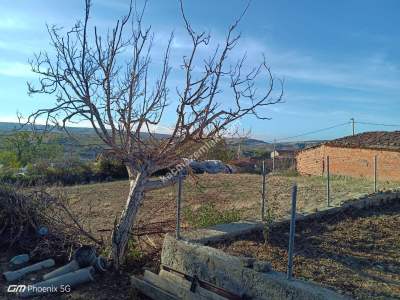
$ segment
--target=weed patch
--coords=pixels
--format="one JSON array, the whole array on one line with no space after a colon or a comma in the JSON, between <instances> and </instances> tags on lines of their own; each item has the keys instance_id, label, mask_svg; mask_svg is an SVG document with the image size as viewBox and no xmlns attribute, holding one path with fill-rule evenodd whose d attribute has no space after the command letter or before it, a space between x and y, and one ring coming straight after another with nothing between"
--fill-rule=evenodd
<instances>
[{"instance_id":1,"label":"weed patch","mask_svg":"<svg viewBox=\"0 0 400 300\"><path fill-rule=\"evenodd\" d=\"M186 207L183 212L183 215L185 219L191 227L198 228L206 227L218 224L229 223L239 221L241 216L240 211L236 209L231 209L222 211L218 211L213 203L203 204L200 208L194 210L189 207Z\"/></svg>"}]
</instances>

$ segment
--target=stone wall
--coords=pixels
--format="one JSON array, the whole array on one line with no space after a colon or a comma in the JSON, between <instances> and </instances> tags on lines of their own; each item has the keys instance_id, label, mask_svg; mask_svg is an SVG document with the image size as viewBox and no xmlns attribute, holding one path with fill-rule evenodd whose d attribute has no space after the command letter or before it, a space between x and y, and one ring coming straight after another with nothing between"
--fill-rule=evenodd
<instances>
[{"instance_id":1,"label":"stone wall","mask_svg":"<svg viewBox=\"0 0 400 300\"><path fill-rule=\"evenodd\" d=\"M285 274L269 270L265 270L263 263L229 255L220 250L216 249L196 243L176 239L171 235L167 234L165 237L162 251L161 260L162 264L180 272L193 276L243 297L243 299L252 299L257 300L266 299L279 300L286 299L309 300L325 300L348 299L331 290L323 288L315 283L295 279L291 280L286 279Z\"/></svg>"},{"instance_id":2,"label":"stone wall","mask_svg":"<svg viewBox=\"0 0 400 300\"><path fill-rule=\"evenodd\" d=\"M323 145L321 146L301 151L297 155L297 169L300 174L317 175L322 175L326 170L326 157L329 156L330 164L330 173L333 175L340 175L356 177L363 177L372 179L374 176L374 157L377 156L377 174L378 180L400 181L400 152L395 151L383 150L352 148L345 148Z\"/></svg>"}]
</instances>

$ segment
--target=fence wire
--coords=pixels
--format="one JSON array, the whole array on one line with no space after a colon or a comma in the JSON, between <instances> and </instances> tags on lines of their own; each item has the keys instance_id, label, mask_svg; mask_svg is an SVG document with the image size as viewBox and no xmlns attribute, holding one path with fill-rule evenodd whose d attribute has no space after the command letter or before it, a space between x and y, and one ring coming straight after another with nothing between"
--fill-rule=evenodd
<instances>
[{"instance_id":1,"label":"fence wire","mask_svg":"<svg viewBox=\"0 0 400 300\"><path fill-rule=\"evenodd\" d=\"M400 188L400 182L385 179L393 172L393 165L379 159L365 159L354 157L344 157L336 155L329 157L329 167L327 163L327 157L314 159L302 162L302 169L311 170L309 174L301 174L297 173L295 161L289 159L283 160L275 159L274 166L276 170L272 170L272 160L270 159L264 161L267 172L265 188L265 204L264 217L278 219L289 215L290 209L291 191L293 184L297 184L298 188L297 197L297 209L299 213L317 211L328 206L337 206L348 200L358 198L375 192L396 189ZM197 184L190 184L189 190L184 193L182 223L189 227L199 227L243 219L262 219L262 160L253 165L258 174L247 174L229 175L222 174L214 175L208 174L200 176Z\"/></svg>"}]
</instances>

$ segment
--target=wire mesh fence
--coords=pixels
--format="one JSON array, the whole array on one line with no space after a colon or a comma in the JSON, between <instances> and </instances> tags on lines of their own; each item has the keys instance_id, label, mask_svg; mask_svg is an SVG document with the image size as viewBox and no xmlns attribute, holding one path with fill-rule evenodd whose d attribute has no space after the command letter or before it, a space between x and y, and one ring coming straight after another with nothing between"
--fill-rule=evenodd
<instances>
[{"instance_id":1,"label":"wire mesh fence","mask_svg":"<svg viewBox=\"0 0 400 300\"><path fill-rule=\"evenodd\" d=\"M290 214L291 189L294 183L298 185L297 200L297 212L316 211L329 205L340 205L341 202L377 191L382 191L396 188L400 186L398 182L387 180L393 173L395 168L392 163L385 158L379 156L368 159L331 155L327 164L327 156L302 162L302 168L311 174L298 174L296 170L296 160L291 157L278 157L271 159L251 161L252 172L233 174L206 174L186 176L182 186L179 224L182 229L205 227L220 223L227 223L244 219L260 220L264 212L264 217L278 219ZM47 188L60 190L72 200L72 210L80 215L82 222L90 231L106 240L110 238L114 222L119 216L125 205L129 189L128 178L112 165L100 165L97 161L67 159L64 163L48 161L46 173L42 174L40 178L33 177L31 181L21 180L28 185L44 184ZM163 233L176 231L176 224L178 186L172 186L159 190L147 192L132 232L136 236L158 236L161 240ZM262 208L263 181L262 170L263 162L265 167L264 210ZM21 174L17 178L28 178L29 176ZM73 157L72 151L65 156ZM8 183L16 184L15 180ZM99 173L104 168L105 173Z\"/></svg>"},{"instance_id":2,"label":"wire mesh fence","mask_svg":"<svg viewBox=\"0 0 400 300\"><path fill-rule=\"evenodd\" d=\"M275 163L276 168L274 172L268 166L271 160L259 161L254 167L260 174L233 174L202 175L196 183L186 183L185 186L190 186L189 191L184 190L182 204L182 225L189 227L199 227L243 219L259 220L266 216L276 219L288 216L290 212L291 190L294 184L298 185L297 200L297 212L313 212L331 206L338 206L348 200L361 197L375 192L391 190L400 188L400 182L386 179L387 172L391 172L394 168L380 160L378 156L368 160L355 157L330 156L303 162L303 169L310 170L317 170L316 174L297 174L293 161L286 160L279 169L279 163ZM262 170L263 162L266 170L265 183L263 179ZM263 202L263 193L265 201Z\"/></svg>"}]
</instances>

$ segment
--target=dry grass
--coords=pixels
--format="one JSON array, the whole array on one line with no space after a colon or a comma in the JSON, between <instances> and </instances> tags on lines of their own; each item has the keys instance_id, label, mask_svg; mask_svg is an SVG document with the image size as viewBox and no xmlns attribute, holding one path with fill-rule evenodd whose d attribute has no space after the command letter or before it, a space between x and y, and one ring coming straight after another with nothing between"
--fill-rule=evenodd
<instances>
[{"instance_id":1,"label":"dry grass","mask_svg":"<svg viewBox=\"0 0 400 300\"><path fill-rule=\"evenodd\" d=\"M155 234L158 230L165 231L174 230L175 220L175 203L176 187L170 187L148 193L140 210L136 227L145 227L139 241L134 243L128 256L128 262L124 279L106 276L97 283L90 284L78 289L73 294L60 296L60 299L139 299L128 285L127 274L137 273L144 267L157 270L159 262L160 247L163 237L163 233ZM183 207L187 206L194 210L211 203L220 211L231 209L237 210L243 218L259 219L260 211L260 199L261 177L257 175L243 174L223 174L211 175L203 174L194 179L185 180L183 199ZM51 193L61 193L68 197L72 211L76 214L80 221L95 237L104 239L107 245L111 234L115 218L119 216L125 204L129 185L127 181L117 181L113 182L53 188L48 188ZM298 205L299 211L312 210L325 205L325 191L323 178L295 176L274 175L268 178L267 187L267 196L268 204L277 218L289 213L290 194L293 181L298 182ZM343 178L332 178L332 198L335 203L372 191L372 183L368 181ZM384 183L379 187L386 190L400 185L392 183ZM0 270L5 262L3 257L0 262ZM124 281L124 289L120 288L120 281ZM50 296L44 299L54 299ZM183 219L183 226L187 225Z\"/></svg>"},{"instance_id":2,"label":"dry grass","mask_svg":"<svg viewBox=\"0 0 400 300\"><path fill-rule=\"evenodd\" d=\"M260 215L260 202L261 176L251 174L218 174L214 175L204 174L194 178L190 178L185 181L182 207L190 206L193 211L207 203L213 203L218 210L234 209L239 211L242 218L258 219ZM117 181L113 182L65 187L60 189L70 198L72 208L79 216L83 223L94 235L108 239L115 219L120 213L125 203L128 192L128 181ZM289 213L291 189L293 181L298 183L298 211L310 211L325 206L326 200L325 182L323 178L311 176L292 176L274 175L267 178L267 202L275 217L281 217ZM166 222L170 230L174 229L176 187L172 186L161 190L153 191L147 194L143 205L140 210L136 226L142 226L149 223ZM331 182L332 190L332 202L336 204L348 199L372 192L373 188L372 182L361 179L356 179L341 177L334 177ZM379 189L386 190L400 186L400 184L386 182L380 184Z\"/></svg>"},{"instance_id":3,"label":"dry grass","mask_svg":"<svg viewBox=\"0 0 400 300\"><path fill-rule=\"evenodd\" d=\"M393 204L372 210L353 211L338 215L322 221L314 222L298 222L296 229L296 234L294 260L294 273L295 277L316 281L358 299L400 299L400 234L398 230L400 226L400 203ZM283 226L271 232L268 243L264 243L263 234L256 234L243 240L216 246L231 254L251 257L270 262L275 270L286 272L287 264L287 251L289 230L288 226Z\"/></svg>"},{"instance_id":4,"label":"dry grass","mask_svg":"<svg viewBox=\"0 0 400 300\"><path fill-rule=\"evenodd\" d=\"M194 179L185 180L183 196L183 207L189 206L194 211L206 204L212 203L216 208L221 211L233 209L238 210L243 218L250 218L257 219L260 215L260 199L261 179L260 175L244 174L221 174L213 175L203 174ZM71 207L81 218L86 227L90 229L94 235L105 240L109 239L115 218L119 215L124 205L128 191L128 181L117 181L113 182L67 187L61 188L71 200ZM291 188L294 181L298 184L298 211L310 211L325 206L326 194L324 177L286 176L282 175L268 176L267 185L267 201L275 217L280 217L289 214ZM161 226L164 231L174 231L175 223L175 205L176 187L169 187L164 189L148 193L140 210L136 226L142 226L149 223L164 222ZM136 243L137 249L133 249L126 267L129 274L139 272L143 268L147 268L157 271L159 264L160 248L162 244L163 234L142 235ZM373 183L367 180L338 177L334 177L331 182L332 190L332 203L337 204L345 200L373 192ZM320 251L326 251L327 257L321 259L321 271L317 269L311 272L325 274L322 270L327 268L329 274L344 271L339 267L340 263L329 257L336 252L334 238L332 237L332 244L326 244L326 248ZM398 183L380 183L380 190L396 188ZM274 258L284 265L285 260L283 251ZM342 229L345 233L353 224L349 223L343 225ZM304 273L303 277L314 278L314 274ZM352 272L353 265L347 265L345 270ZM354 229L354 234L367 234ZM317 281L324 282L323 279L316 277ZM355 286L363 281L357 280ZM183 226L188 225L183 219ZM328 280L327 284L335 285ZM384 287L383 282L380 286Z\"/></svg>"}]
</instances>

